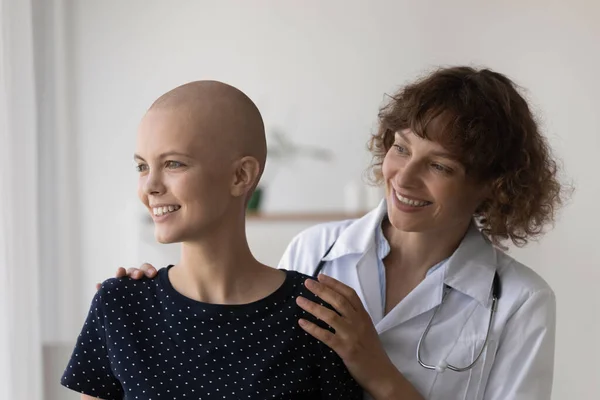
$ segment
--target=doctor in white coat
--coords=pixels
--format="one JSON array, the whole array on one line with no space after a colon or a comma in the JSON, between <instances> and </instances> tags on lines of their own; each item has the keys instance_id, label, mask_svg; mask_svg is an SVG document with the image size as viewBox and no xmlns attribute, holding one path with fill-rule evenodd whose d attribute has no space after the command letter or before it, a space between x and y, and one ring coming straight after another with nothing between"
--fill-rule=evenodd
<instances>
[{"instance_id":1,"label":"doctor in white coat","mask_svg":"<svg viewBox=\"0 0 600 400\"><path fill-rule=\"evenodd\" d=\"M386 196L378 207L360 219L322 224L300 233L287 248L278 267L313 275L322 267L318 280L307 279L306 286L336 309L336 313L300 297L297 305L328 323L335 330L334 334L300 319L300 326L336 351L365 391L366 398L381 399L507 400L550 399L553 376L555 329L555 295L544 279L503 252L501 243L509 240L520 247L541 233L544 226L552 222L563 195L553 157L523 97L508 78L494 71L458 67L441 69L401 89L380 112L380 127L369 143L374 158L373 175L376 182L384 185ZM141 270L153 277L155 269L146 263ZM126 273L137 279L144 274L132 268Z\"/></svg>"}]
</instances>

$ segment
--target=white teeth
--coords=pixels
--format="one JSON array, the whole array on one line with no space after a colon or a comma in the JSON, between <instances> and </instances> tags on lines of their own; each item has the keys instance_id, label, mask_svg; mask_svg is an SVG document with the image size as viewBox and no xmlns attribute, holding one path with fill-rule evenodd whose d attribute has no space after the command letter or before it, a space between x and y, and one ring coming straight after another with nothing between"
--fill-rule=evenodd
<instances>
[{"instance_id":1,"label":"white teeth","mask_svg":"<svg viewBox=\"0 0 600 400\"><path fill-rule=\"evenodd\" d=\"M396 192L396 196L397 198L401 203L415 207L421 207L425 206L429 204L429 202L425 201L421 201L409 199L405 197L404 197Z\"/></svg>"},{"instance_id":2,"label":"white teeth","mask_svg":"<svg viewBox=\"0 0 600 400\"><path fill-rule=\"evenodd\" d=\"M161 216L168 213L176 211L181 207L177 205L170 205L168 206L158 207L154 207L152 210L154 215L157 216Z\"/></svg>"}]
</instances>

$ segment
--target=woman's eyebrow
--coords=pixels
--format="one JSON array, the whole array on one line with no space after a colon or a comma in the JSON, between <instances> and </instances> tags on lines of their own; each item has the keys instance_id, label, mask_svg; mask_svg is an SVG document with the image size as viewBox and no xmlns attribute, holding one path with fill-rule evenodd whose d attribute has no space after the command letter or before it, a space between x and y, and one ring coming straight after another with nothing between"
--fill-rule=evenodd
<instances>
[{"instance_id":1,"label":"woman's eyebrow","mask_svg":"<svg viewBox=\"0 0 600 400\"><path fill-rule=\"evenodd\" d=\"M162 159L172 156L179 156L189 158L191 157L187 154L175 151L171 151L163 153L158 157ZM142 157L136 153L135 155L134 153L133 159L136 160L145 161L143 157Z\"/></svg>"}]
</instances>

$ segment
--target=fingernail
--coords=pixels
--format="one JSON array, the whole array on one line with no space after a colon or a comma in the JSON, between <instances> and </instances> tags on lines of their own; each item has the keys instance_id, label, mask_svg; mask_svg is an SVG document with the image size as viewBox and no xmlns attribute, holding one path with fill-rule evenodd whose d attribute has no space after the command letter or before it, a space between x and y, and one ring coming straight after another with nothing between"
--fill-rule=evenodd
<instances>
[{"instance_id":1,"label":"fingernail","mask_svg":"<svg viewBox=\"0 0 600 400\"><path fill-rule=\"evenodd\" d=\"M309 279L305 282L305 286L309 288L315 288L317 284L314 280L310 279Z\"/></svg>"},{"instance_id":2,"label":"fingernail","mask_svg":"<svg viewBox=\"0 0 600 400\"><path fill-rule=\"evenodd\" d=\"M300 319L298 322L300 326L306 326L307 324L307 323L304 319Z\"/></svg>"},{"instance_id":3,"label":"fingernail","mask_svg":"<svg viewBox=\"0 0 600 400\"><path fill-rule=\"evenodd\" d=\"M307 304L307 300L304 298L299 296L296 300L298 304L303 305Z\"/></svg>"}]
</instances>

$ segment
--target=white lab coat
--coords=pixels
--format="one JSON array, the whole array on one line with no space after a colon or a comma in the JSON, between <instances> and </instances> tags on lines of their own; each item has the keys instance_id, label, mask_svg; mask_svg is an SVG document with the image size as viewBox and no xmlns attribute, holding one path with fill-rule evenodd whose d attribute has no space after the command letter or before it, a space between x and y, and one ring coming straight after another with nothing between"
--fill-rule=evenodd
<instances>
[{"instance_id":1,"label":"white lab coat","mask_svg":"<svg viewBox=\"0 0 600 400\"><path fill-rule=\"evenodd\" d=\"M375 232L386 213L386 205L384 200L379 207L360 219L321 224L308 229L295 236L285 252L278 267L312 275L320 260L331 244L336 241L326 260L323 272L354 288L371 316L387 354L398 369L426 399L456 400L460 399L485 400L550 399L553 375L555 332L555 297L553 291L541 277L490 244L476 227L472 226L458 248L445 265L428 275L422 282L385 316L383 314L376 257ZM487 348L474 368L467 372L455 372L450 370L440 373L422 368L416 360L417 343L436 306L440 304L445 283L452 288L445 303L436 316L433 325L422 346L422 358L425 363L435 365L445 358L447 362L459 367L470 364L483 344L489 317L492 280L496 270L499 274L502 291Z\"/></svg>"}]
</instances>

